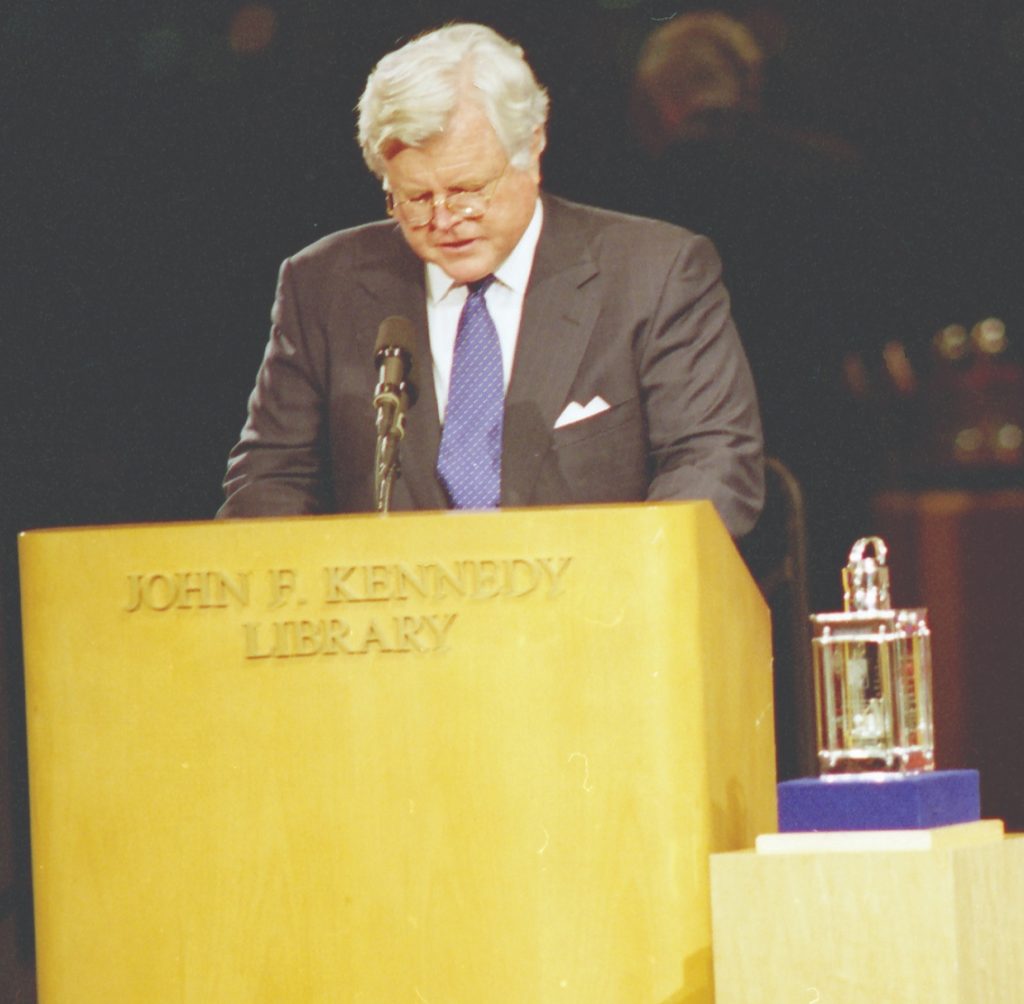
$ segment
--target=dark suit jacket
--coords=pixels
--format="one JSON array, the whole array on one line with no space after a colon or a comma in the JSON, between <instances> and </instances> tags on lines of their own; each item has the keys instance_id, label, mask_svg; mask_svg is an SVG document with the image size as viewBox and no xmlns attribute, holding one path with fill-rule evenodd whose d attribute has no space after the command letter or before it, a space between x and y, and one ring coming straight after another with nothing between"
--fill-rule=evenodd
<instances>
[{"instance_id":1,"label":"dark suit jacket","mask_svg":"<svg viewBox=\"0 0 1024 1004\"><path fill-rule=\"evenodd\" d=\"M763 501L761 430L753 384L730 313L717 253L708 241L671 225L589 208L544 195L544 221L525 302L505 410L501 505L520 506L706 498L712 500L730 532L740 536L752 527ZM280 273L271 334L240 441L230 454L221 517L372 511L375 443L373 396L377 375L372 361L379 322L392 314L408 317L421 335L414 376L420 395L409 415L392 509L446 509L446 498L434 471L440 433L427 328L424 267L390 220L330 235L285 262ZM594 417L556 429L556 421L570 401L585 405L598 395L611 407Z\"/></svg>"}]
</instances>

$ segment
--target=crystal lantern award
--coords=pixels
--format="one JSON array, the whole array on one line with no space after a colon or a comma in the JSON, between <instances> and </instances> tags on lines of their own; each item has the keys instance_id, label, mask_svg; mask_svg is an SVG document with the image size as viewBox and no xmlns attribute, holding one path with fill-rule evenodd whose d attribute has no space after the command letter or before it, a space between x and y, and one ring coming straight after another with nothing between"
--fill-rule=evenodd
<instances>
[{"instance_id":1,"label":"crystal lantern award","mask_svg":"<svg viewBox=\"0 0 1024 1004\"><path fill-rule=\"evenodd\" d=\"M879 537L866 537L855 542L843 573L844 612L813 614L813 650L819 769L822 775L874 772L930 772L934 766L930 636L924 609L891 609L886 545Z\"/></svg>"}]
</instances>

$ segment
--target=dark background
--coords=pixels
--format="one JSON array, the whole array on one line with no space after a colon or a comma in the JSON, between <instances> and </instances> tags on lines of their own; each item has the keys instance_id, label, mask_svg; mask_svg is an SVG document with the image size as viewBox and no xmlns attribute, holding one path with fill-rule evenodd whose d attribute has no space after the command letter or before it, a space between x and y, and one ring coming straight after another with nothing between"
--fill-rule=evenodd
<instances>
[{"instance_id":1,"label":"dark background","mask_svg":"<svg viewBox=\"0 0 1024 1004\"><path fill-rule=\"evenodd\" d=\"M229 43L238 0L61 6L46 0L11 0L0 22L0 197L3 201L4 359L0 372L3 412L0 452L5 542L14 530L45 525L207 517L217 508L224 458L243 420L245 400L265 341L276 269L282 258L331 230L382 215L379 186L366 172L355 144L353 107L375 59L411 33L454 17L484 20L521 41L554 103L544 181L557 194L618 206L636 180L622 164L629 149L623 126L626 84L637 47L651 26L687 6L665 0L563 0L559 3L271 0L277 25L266 47L246 54ZM998 314L1014 328L1020 311L1020 104L1024 87L1024 10L1009 2L908 0L807 1L724 7L755 18L769 46L768 108L779 119L841 138L859 151L883 194L895 293L886 293L872 337L925 341L942 324Z\"/></svg>"},{"instance_id":2,"label":"dark background","mask_svg":"<svg viewBox=\"0 0 1024 1004\"><path fill-rule=\"evenodd\" d=\"M5 865L4 882L27 887L27 841L17 602L16 533L43 526L209 518L218 507L224 461L244 419L245 401L263 350L277 268L283 258L327 232L383 215L379 186L364 169L354 138L354 105L375 59L417 31L454 19L483 21L520 41L553 100L544 184L559 195L616 207L630 205L638 184L625 119L629 76L639 45L654 25L696 5L666 0L524 0L513 2L398 0L269 0L259 6L232 0L63 4L48 0L7 0L0 14L0 276L2 287L0 383L0 650L6 699L2 768L13 805L14 865ZM861 290L874 320L858 347L867 352L895 337L920 354L941 325L999 315L1014 338L1021 322L1021 103L1024 96L1024 5L1004 0L778 0L719 5L752 25L768 52L766 110L779 123L833 138L858 156L872 189L863 212L885 233L885 282ZM885 483L879 442L877 484Z\"/></svg>"}]
</instances>

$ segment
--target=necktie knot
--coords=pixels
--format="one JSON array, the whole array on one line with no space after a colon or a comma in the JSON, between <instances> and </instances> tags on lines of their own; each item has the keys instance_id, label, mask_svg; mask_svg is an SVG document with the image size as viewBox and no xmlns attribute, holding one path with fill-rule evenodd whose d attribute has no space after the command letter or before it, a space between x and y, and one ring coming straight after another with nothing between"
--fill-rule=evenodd
<instances>
[{"instance_id":1,"label":"necktie knot","mask_svg":"<svg viewBox=\"0 0 1024 1004\"><path fill-rule=\"evenodd\" d=\"M468 283L469 295L474 296L484 294L494 282L496 277L492 274L488 274L482 278Z\"/></svg>"}]
</instances>

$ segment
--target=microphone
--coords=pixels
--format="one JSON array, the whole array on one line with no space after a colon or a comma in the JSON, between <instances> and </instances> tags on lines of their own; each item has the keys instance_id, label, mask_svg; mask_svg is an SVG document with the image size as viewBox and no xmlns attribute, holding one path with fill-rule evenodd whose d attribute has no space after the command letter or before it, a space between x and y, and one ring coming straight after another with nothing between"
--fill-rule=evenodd
<instances>
[{"instance_id":1,"label":"microphone","mask_svg":"<svg viewBox=\"0 0 1024 1004\"><path fill-rule=\"evenodd\" d=\"M389 509L391 488L398 471L398 445L404 434L405 415L408 408L415 403L416 391L412 378L416 334L412 324L406 317L390 316L380 324L375 345L374 363L378 370L378 380L373 399L376 415L377 443L376 447L374 495L377 511L385 512Z\"/></svg>"}]
</instances>

